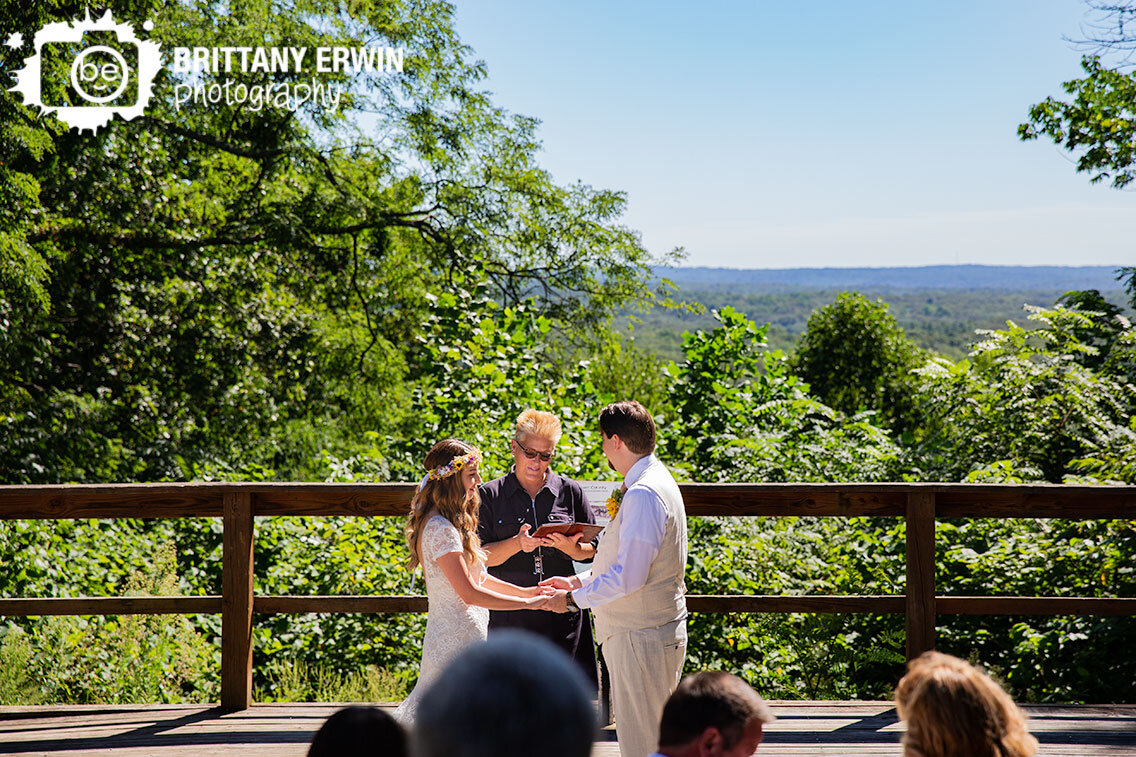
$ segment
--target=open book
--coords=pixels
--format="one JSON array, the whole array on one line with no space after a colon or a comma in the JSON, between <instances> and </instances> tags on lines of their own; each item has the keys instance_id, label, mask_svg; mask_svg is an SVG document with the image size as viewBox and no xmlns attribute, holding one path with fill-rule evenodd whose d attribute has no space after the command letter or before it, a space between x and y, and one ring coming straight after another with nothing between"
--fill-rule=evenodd
<instances>
[{"instance_id":1,"label":"open book","mask_svg":"<svg viewBox=\"0 0 1136 757\"><path fill-rule=\"evenodd\" d=\"M543 537L555 533L561 533L567 535L572 535L578 532L582 532L580 542L590 542L605 528L601 525L577 522L570 523L553 523L541 525L531 535L535 537Z\"/></svg>"}]
</instances>

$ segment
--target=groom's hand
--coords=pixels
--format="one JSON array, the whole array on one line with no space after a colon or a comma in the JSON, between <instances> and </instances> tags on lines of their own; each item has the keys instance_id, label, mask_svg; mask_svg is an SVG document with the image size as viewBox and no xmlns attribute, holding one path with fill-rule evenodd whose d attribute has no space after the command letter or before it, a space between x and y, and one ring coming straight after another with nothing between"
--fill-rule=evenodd
<instances>
[{"instance_id":1,"label":"groom's hand","mask_svg":"<svg viewBox=\"0 0 1136 757\"><path fill-rule=\"evenodd\" d=\"M543 587L550 587L555 590L566 591L574 590L581 587L582 583L576 576L555 576L540 581L539 585Z\"/></svg>"},{"instance_id":2,"label":"groom's hand","mask_svg":"<svg viewBox=\"0 0 1136 757\"><path fill-rule=\"evenodd\" d=\"M566 602L567 591L557 591L549 597L544 605L542 605L542 609L548 610L559 613L568 613L567 600Z\"/></svg>"}]
</instances>

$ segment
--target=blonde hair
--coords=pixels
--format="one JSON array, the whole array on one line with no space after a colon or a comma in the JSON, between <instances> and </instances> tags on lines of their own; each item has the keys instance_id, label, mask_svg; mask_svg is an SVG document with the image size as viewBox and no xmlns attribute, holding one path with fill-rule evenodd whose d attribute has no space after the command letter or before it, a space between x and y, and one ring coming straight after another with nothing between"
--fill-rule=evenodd
<instances>
[{"instance_id":1,"label":"blonde hair","mask_svg":"<svg viewBox=\"0 0 1136 757\"><path fill-rule=\"evenodd\" d=\"M905 757L1028 757L1035 754L1039 742L1028 732L1024 716L1006 692L985 673L959 658L935 652L927 652L908 664L908 672L899 683L895 696L899 717L908 723L903 741Z\"/></svg>"},{"instance_id":2,"label":"blonde hair","mask_svg":"<svg viewBox=\"0 0 1136 757\"><path fill-rule=\"evenodd\" d=\"M530 408L523 412L517 417L514 438L522 442L533 437L551 441L553 445L557 444L562 434L562 427L559 418L551 412L535 410Z\"/></svg>"},{"instance_id":3,"label":"blonde hair","mask_svg":"<svg viewBox=\"0 0 1136 757\"><path fill-rule=\"evenodd\" d=\"M470 566L487 558L477 533L480 500L476 487L471 494L463 485L461 472L441 478L428 478L412 499L409 516L406 523L405 532L410 554L407 567L411 571L422 561L417 545L423 528L433 514L440 514L451 522L458 530L466 561ZM476 448L458 439L443 439L434 446L425 458L424 466L429 472L448 464L455 458L478 452Z\"/></svg>"}]
</instances>

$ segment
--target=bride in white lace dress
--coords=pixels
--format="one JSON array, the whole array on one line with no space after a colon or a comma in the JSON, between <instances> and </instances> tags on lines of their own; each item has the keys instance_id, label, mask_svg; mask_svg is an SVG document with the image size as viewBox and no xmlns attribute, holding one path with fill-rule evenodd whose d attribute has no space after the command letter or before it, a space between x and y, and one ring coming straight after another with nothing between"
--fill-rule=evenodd
<instances>
[{"instance_id":1,"label":"bride in white lace dress","mask_svg":"<svg viewBox=\"0 0 1136 757\"><path fill-rule=\"evenodd\" d=\"M465 646L487 638L489 609L511 610L540 608L546 603L548 591L539 586L522 588L490 576L485 570L485 558L477 534L477 521L480 504L478 495L480 454L478 450L456 439L446 439L437 443L425 459L429 474L412 501L406 532L411 555L409 566L423 565L428 601L427 626L423 642L419 679L413 691L394 712L395 718L408 726L413 722L419 699L442 670Z\"/></svg>"}]
</instances>

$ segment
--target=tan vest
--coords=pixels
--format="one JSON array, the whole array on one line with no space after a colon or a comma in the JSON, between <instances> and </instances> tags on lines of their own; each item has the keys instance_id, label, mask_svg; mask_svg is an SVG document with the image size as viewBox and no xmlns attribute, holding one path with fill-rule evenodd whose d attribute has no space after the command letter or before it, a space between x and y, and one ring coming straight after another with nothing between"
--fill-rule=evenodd
<instances>
[{"instance_id":1,"label":"tan vest","mask_svg":"<svg viewBox=\"0 0 1136 757\"><path fill-rule=\"evenodd\" d=\"M658 495L667 511L667 519L662 545L650 567L645 584L636 591L593 609L597 640L600 644L613 635L628 631L659 627L686 617L685 587L684 574L687 556L687 536L685 507L677 484L663 463L656 460L628 490L646 488ZM592 566L592 576L601 575L615 562L619 547L622 514L620 510L605 529Z\"/></svg>"}]
</instances>

